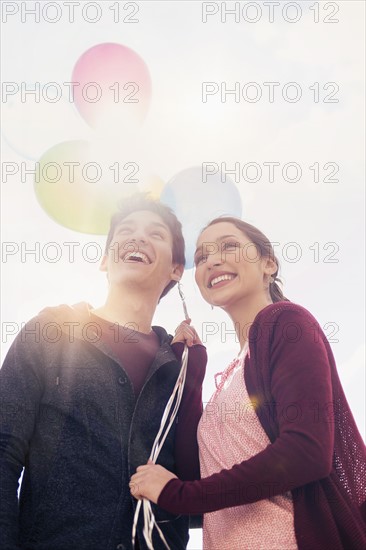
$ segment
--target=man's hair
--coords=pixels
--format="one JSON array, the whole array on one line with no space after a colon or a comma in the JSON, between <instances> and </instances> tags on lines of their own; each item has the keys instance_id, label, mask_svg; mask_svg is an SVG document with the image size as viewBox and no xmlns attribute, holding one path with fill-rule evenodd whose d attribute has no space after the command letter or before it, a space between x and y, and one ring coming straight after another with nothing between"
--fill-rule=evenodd
<instances>
[{"instance_id":1,"label":"man's hair","mask_svg":"<svg viewBox=\"0 0 366 550\"><path fill-rule=\"evenodd\" d=\"M149 197L148 193L136 193L120 202L118 206L118 210L112 217L106 243L105 252L107 254L113 238L116 227L130 214L137 211L146 210L150 211L158 215L168 227L171 233L172 239L172 262L179 264L184 266L186 261L185 256L185 244L182 232L182 226L172 210L167 206L160 202ZM176 285L177 281L171 281L164 289L160 297L160 299L164 296Z\"/></svg>"}]
</instances>

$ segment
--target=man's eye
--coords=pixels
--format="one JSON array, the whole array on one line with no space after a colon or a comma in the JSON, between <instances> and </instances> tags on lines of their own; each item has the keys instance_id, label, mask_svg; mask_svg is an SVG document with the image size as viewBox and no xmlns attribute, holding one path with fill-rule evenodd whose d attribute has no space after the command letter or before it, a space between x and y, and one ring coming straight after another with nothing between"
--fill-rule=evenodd
<instances>
[{"instance_id":1,"label":"man's eye","mask_svg":"<svg viewBox=\"0 0 366 550\"><path fill-rule=\"evenodd\" d=\"M122 227L118 229L116 233L118 236L118 234L122 234L129 233L131 231L130 228L126 227Z\"/></svg>"}]
</instances>

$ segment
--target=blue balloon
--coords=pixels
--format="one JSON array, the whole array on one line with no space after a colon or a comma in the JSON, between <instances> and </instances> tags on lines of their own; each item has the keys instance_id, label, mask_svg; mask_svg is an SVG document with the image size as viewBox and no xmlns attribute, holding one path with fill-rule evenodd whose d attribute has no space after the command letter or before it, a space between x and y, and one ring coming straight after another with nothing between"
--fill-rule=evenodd
<instances>
[{"instance_id":1,"label":"blue balloon","mask_svg":"<svg viewBox=\"0 0 366 550\"><path fill-rule=\"evenodd\" d=\"M194 266L193 260L197 238L202 228L214 218L220 216L229 216L242 217L242 206L240 194L234 182L226 176L226 178L219 172L207 175L207 182L203 181L202 166L196 166L181 171L168 181L161 193L160 201L172 208L182 225L186 246L187 269Z\"/></svg>"}]
</instances>

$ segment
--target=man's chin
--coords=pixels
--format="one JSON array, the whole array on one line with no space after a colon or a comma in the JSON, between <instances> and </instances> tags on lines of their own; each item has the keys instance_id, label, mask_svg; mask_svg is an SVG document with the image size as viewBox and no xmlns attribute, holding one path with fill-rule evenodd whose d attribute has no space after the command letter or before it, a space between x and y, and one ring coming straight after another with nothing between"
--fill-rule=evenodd
<instances>
[{"instance_id":1,"label":"man's chin","mask_svg":"<svg viewBox=\"0 0 366 550\"><path fill-rule=\"evenodd\" d=\"M121 278L110 283L110 286L122 291L151 293L152 295L156 294L160 288L162 293L166 285L163 286L153 281L150 275L142 273L131 273L129 274L125 274Z\"/></svg>"}]
</instances>

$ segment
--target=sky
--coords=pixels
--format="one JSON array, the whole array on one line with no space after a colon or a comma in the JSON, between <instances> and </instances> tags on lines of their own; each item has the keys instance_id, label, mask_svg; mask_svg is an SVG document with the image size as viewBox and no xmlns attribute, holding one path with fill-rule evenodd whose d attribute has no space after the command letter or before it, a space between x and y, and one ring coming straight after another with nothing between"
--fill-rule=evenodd
<instances>
[{"instance_id":1,"label":"sky","mask_svg":"<svg viewBox=\"0 0 366 550\"><path fill-rule=\"evenodd\" d=\"M260 228L274 244L280 263L285 296L313 312L331 343L345 392L363 437L365 432L364 299L364 2L351 0L336 2L213 2L152 0L143 2L44 2L2 2L2 186L1 190L2 282L2 357L6 352L22 324L46 306L87 301L96 307L103 304L108 289L105 274L98 270L105 239L105 225L116 198L136 189L149 191L172 206L182 221L190 257L199 228L217 214L234 213ZM214 387L213 375L224 368L240 349L226 314L204 303L195 285L193 269L189 265L182 280L190 317L208 349L209 363L204 386L204 402L208 401ZM154 321L173 332L184 315L175 289L159 304ZM77 183L85 176L79 191L70 186L70 163L78 163L74 175ZM84 85L72 95L69 83L100 81L100 87ZM108 62L115 55L121 64L123 76ZM191 548L200 548L200 532L193 534ZM62 194L56 178L68 188L66 198Z\"/></svg>"}]
</instances>

